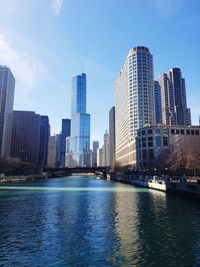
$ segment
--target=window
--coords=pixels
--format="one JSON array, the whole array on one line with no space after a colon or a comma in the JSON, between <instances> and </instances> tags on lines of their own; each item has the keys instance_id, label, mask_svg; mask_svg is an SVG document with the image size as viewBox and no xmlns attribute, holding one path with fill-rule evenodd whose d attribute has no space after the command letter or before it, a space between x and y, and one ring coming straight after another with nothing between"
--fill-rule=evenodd
<instances>
[{"instance_id":1,"label":"window","mask_svg":"<svg viewBox=\"0 0 200 267\"><path fill-rule=\"evenodd\" d=\"M160 134L160 129L156 129L156 134Z\"/></svg>"},{"instance_id":2,"label":"window","mask_svg":"<svg viewBox=\"0 0 200 267\"><path fill-rule=\"evenodd\" d=\"M171 134L175 134L175 129L171 129Z\"/></svg>"},{"instance_id":3,"label":"window","mask_svg":"<svg viewBox=\"0 0 200 267\"><path fill-rule=\"evenodd\" d=\"M147 151L146 150L142 150L142 154L143 160L146 160L147 158Z\"/></svg>"},{"instance_id":4,"label":"window","mask_svg":"<svg viewBox=\"0 0 200 267\"><path fill-rule=\"evenodd\" d=\"M184 131L185 130L181 129L181 134L184 135Z\"/></svg>"},{"instance_id":5,"label":"window","mask_svg":"<svg viewBox=\"0 0 200 267\"><path fill-rule=\"evenodd\" d=\"M161 140L160 136L156 136L156 147L160 147L161 145Z\"/></svg>"},{"instance_id":6,"label":"window","mask_svg":"<svg viewBox=\"0 0 200 267\"><path fill-rule=\"evenodd\" d=\"M187 135L190 135L190 130L188 130L186 131Z\"/></svg>"},{"instance_id":7,"label":"window","mask_svg":"<svg viewBox=\"0 0 200 267\"><path fill-rule=\"evenodd\" d=\"M176 129L176 134L179 134L180 130L179 132L179 129Z\"/></svg>"},{"instance_id":8,"label":"window","mask_svg":"<svg viewBox=\"0 0 200 267\"><path fill-rule=\"evenodd\" d=\"M146 133L146 131L144 129L142 132L142 135L145 135Z\"/></svg>"},{"instance_id":9,"label":"window","mask_svg":"<svg viewBox=\"0 0 200 267\"><path fill-rule=\"evenodd\" d=\"M199 130L197 130L195 131L196 135L199 135Z\"/></svg>"},{"instance_id":10,"label":"window","mask_svg":"<svg viewBox=\"0 0 200 267\"><path fill-rule=\"evenodd\" d=\"M194 135L194 130L191 130L191 135Z\"/></svg>"},{"instance_id":11,"label":"window","mask_svg":"<svg viewBox=\"0 0 200 267\"><path fill-rule=\"evenodd\" d=\"M153 159L154 157L154 153L153 149L149 149L149 159Z\"/></svg>"},{"instance_id":12,"label":"window","mask_svg":"<svg viewBox=\"0 0 200 267\"><path fill-rule=\"evenodd\" d=\"M164 147L168 146L168 138L167 137L163 137L163 145Z\"/></svg>"},{"instance_id":13,"label":"window","mask_svg":"<svg viewBox=\"0 0 200 267\"><path fill-rule=\"evenodd\" d=\"M152 134L152 129L149 129L148 132L148 134Z\"/></svg>"}]
</instances>

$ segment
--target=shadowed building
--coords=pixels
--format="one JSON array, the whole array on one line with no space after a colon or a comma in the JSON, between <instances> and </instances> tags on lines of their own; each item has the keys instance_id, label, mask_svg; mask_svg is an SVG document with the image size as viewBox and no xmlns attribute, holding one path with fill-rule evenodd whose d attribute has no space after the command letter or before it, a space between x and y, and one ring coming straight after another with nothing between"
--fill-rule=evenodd
<instances>
[{"instance_id":1,"label":"shadowed building","mask_svg":"<svg viewBox=\"0 0 200 267\"><path fill-rule=\"evenodd\" d=\"M13 106L14 96L15 80L13 75L9 68L4 66L0 66L0 156L5 157L11 156L10 155L11 144L12 132L12 126Z\"/></svg>"},{"instance_id":2,"label":"shadowed building","mask_svg":"<svg viewBox=\"0 0 200 267\"><path fill-rule=\"evenodd\" d=\"M191 125L191 120L190 109L187 108L186 93L185 84L185 80L182 76L181 71L179 68L171 68L168 73L164 73L158 78L158 82L160 86L161 90L161 96L162 116L162 120L163 124L168 125Z\"/></svg>"},{"instance_id":3,"label":"shadowed building","mask_svg":"<svg viewBox=\"0 0 200 267\"><path fill-rule=\"evenodd\" d=\"M97 151L99 147L99 142L97 141L93 141L93 145L92 158L92 166L97 166Z\"/></svg>"},{"instance_id":4,"label":"shadowed building","mask_svg":"<svg viewBox=\"0 0 200 267\"><path fill-rule=\"evenodd\" d=\"M63 168L65 165L65 159L66 143L66 137L69 137L70 136L71 128L71 120L69 119L62 119L62 128L61 135L60 146L61 144L60 151L60 164Z\"/></svg>"},{"instance_id":5,"label":"shadowed building","mask_svg":"<svg viewBox=\"0 0 200 267\"><path fill-rule=\"evenodd\" d=\"M41 120L39 115L34 112L30 111L13 111L13 121L12 134L11 153L11 157L21 159L22 161L26 161L36 163L38 163L39 159L39 155L40 133L40 124Z\"/></svg>"},{"instance_id":6,"label":"shadowed building","mask_svg":"<svg viewBox=\"0 0 200 267\"><path fill-rule=\"evenodd\" d=\"M40 119L40 142L39 157L39 161L46 166L47 165L48 151L48 146L50 134L50 129L49 120L48 116L41 116Z\"/></svg>"}]
</instances>

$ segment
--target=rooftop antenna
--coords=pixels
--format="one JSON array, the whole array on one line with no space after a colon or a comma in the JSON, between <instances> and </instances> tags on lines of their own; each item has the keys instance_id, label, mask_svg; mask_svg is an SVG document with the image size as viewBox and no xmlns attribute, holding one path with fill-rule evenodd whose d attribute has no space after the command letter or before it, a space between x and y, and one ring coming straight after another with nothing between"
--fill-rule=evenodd
<instances>
[{"instance_id":1,"label":"rooftop antenna","mask_svg":"<svg viewBox=\"0 0 200 267\"><path fill-rule=\"evenodd\" d=\"M83 64L83 74L84 72L84 62Z\"/></svg>"}]
</instances>

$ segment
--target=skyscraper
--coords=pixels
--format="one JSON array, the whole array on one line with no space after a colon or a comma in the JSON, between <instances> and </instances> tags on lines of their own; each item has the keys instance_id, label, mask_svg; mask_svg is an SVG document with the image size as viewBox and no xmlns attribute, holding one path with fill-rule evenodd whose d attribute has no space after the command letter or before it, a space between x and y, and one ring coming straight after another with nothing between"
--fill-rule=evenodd
<instances>
[{"instance_id":1,"label":"skyscraper","mask_svg":"<svg viewBox=\"0 0 200 267\"><path fill-rule=\"evenodd\" d=\"M116 81L116 103L115 108L116 114L116 163L119 165L136 165L136 157L135 138L137 135L137 129L142 127L146 124L150 124L154 122L154 88L153 65L153 60L148 48L142 46L138 46L130 50L123 66L117 76Z\"/></svg>"},{"instance_id":2,"label":"skyscraper","mask_svg":"<svg viewBox=\"0 0 200 267\"><path fill-rule=\"evenodd\" d=\"M40 139L39 156L39 161L45 165L47 165L48 151L48 146L50 134L50 129L49 120L48 116L40 116Z\"/></svg>"},{"instance_id":3,"label":"skyscraper","mask_svg":"<svg viewBox=\"0 0 200 267\"><path fill-rule=\"evenodd\" d=\"M48 149L48 156L47 165L50 167L55 167L56 165L56 143L55 136L50 136L49 140Z\"/></svg>"},{"instance_id":4,"label":"skyscraper","mask_svg":"<svg viewBox=\"0 0 200 267\"><path fill-rule=\"evenodd\" d=\"M110 149L109 136L109 132L108 134L107 129L104 135L104 163L105 165L103 166L110 166Z\"/></svg>"},{"instance_id":5,"label":"skyscraper","mask_svg":"<svg viewBox=\"0 0 200 267\"><path fill-rule=\"evenodd\" d=\"M13 106L14 96L15 80L13 75L9 68L4 66L0 66L0 156L5 157L11 156L10 155L11 144L12 132L12 126Z\"/></svg>"},{"instance_id":6,"label":"skyscraper","mask_svg":"<svg viewBox=\"0 0 200 267\"><path fill-rule=\"evenodd\" d=\"M11 157L21 159L22 161L26 161L36 163L38 163L39 159L39 155L40 133L40 115L36 114L34 113L36 112L28 111L13 111L13 119L12 136L11 153Z\"/></svg>"},{"instance_id":7,"label":"skyscraper","mask_svg":"<svg viewBox=\"0 0 200 267\"><path fill-rule=\"evenodd\" d=\"M61 152L60 159L60 164L62 167L65 166L65 159L66 143L66 137L69 137L70 136L71 126L71 120L69 119L62 119L62 126L61 139L61 143L60 154Z\"/></svg>"},{"instance_id":8,"label":"skyscraper","mask_svg":"<svg viewBox=\"0 0 200 267\"><path fill-rule=\"evenodd\" d=\"M115 107L112 107L110 111L109 112L109 138L110 150L110 154L109 152L110 156L109 156L110 158L110 165L111 169L114 168L115 164Z\"/></svg>"},{"instance_id":9,"label":"skyscraper","mask_svg":"<svg viewBox=\"0 0 200 267\"><path fill-rule=\"evenodd\" d=\"M191 120L190 109L187 108L186 94L185 85L185 80L182 76L181 71L179 68L171 68L168 73L164 73L158 78L158 82L160 86L161 90L161 96L162 116L162 120L164 124L169 125L191 125Z\"/></svg>"},{"instance_id":10,"label":"skyscraper","mask_svg":"<svg viewBox=\"0 0 200 267\"><path fill-rule=\"evenodd\" d=\"M56 167L60 167L61 163L61 132L60 134L56 134L55 138L56 152Z\"/></svg>"},{"instance_id":11,"label":"skyscraper","mask_svg":"<svg viewBox=\"0 0 200 267\"><path fill-rule=\"evenodd\" d=\"M160 86L158 82L159 81L154 81L154 95L155 111L155 123L157 124L161 124L162 122L162 115L161 100L161 93Z\"/></svg>"},{"instance_id":12,"label":"skyscraper","mask_svg":"<svg viewBox=\"0 0 200 267\"><path fill-rule=\"evenodd\" d=\"M72 91L71 114L71 136L66 139L67 144L66 145L66 166L73 167L78 166L82 167L91 165L90 156L91 158L90 145L90 114L86 113L86 74L82 73L83 74L73 77L72 84Z\"/></svg>"},{"instance_id":13,"label":"skyscraper","mask_svg":"<svg viewBox=\"0 0 200 267\"><path fill-rule=\"evenodd\" d=\"M92 158L92 166L97 166L97 151L99 147L99 142L97 141L93 141L93 145Z\"/></svg>"}]
</instances>

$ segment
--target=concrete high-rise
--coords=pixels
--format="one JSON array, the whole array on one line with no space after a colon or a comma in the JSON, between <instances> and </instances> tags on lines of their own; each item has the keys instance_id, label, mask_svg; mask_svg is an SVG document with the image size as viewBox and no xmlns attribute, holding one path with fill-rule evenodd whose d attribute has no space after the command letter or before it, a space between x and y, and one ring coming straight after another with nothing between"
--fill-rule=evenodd
<instances>
[{"instance_id":1,"label":"concrete high-rise","mask_svg":"<svg viewBox=\"0 0 200 267\"><path fill-rule=\"evenodd\" d=\"M109 158L110 164L111 169L113 169L115 165L115 107L112 107L110 111L109 112L109 140L110 150L109 154L110 160Z\"/></svg>"},{"instance_id":2,"label":"concrete high-rise","mask_svg":"<svg viewBox=\"0 0 200 267\"><path fill-rule=\"evenodd\" d=\"M50 129L49 120L48 116L40 116L40 139L39 156L39 161L46 166L47 165L48 151L48 146L50 134Z\"/></svg>"},{"instance_id":3,"label":"concrete high-rise","mask_svg":"<svg viewBox=\"0 0 200 267\"><path fill-rule=\"evenodd\" d=\"M35 112L29 111L13 111L13 121L12 134L11 153L11 157L21 159L22 161L26 161L36 163L40 162L39 161L39 155L40 133L40 128L41 122L40 115L36 114Z\"/></svg>"},{"instance_id":4,"label":"concrete high-rise","mask_svg":"<svg viewBox=\"0 0 200 267\"><path fill-rule=\"evenodd\" d=\"M104 145L102 148L98 148L97 151L97 166L100 167L104 167L105 165L104 149Z\"/></svg>"},{"instance_id":5,"label":"concrete high-rise","mask_svg":"<svg viewBox=\"0 0 200 267\"><path fill-rule=\"evenodd\" d=\"M60 156L60 164L63 168L65 165L65 159L66 143L66 137L69 137L70 136L71 128L71 120L69 119L62 119L62 127L60 145L61 145L60 150L61 155Z\"/></svg>"},{"instance_id":6,"label":"concrete high-rise","mask_svg":"<svg viewBox=\"0 0 200 267\"><path fill-rule=\"evenodd\" d=\"M90 137L90 114L86 113L86 74L82 73L83 74L73 77L72 84L72 91L71 114L71 136L66 138L66 166L71 167L79 166L82 167L91 165Z\"/></svg>"},{"instance_id":7,"label":"concrete high-rise","mask_svg":"<svg viewBox=\"0 0 200 267\"><path fill-rule=\"evenodd\" d=\"M10 155L11 144L12 132L12 126L13 106L14 96L15 80L13 75L11 71L8 67L2 66L0 66L0 156L5 157L11 156Z\"/></svg>"},{"instance_id":8,"label":"concrete high-rise","mask_svg":"<svg viewBox=\"0 0 200 267\"><path fill-rule=\"evenodd\" d=\"M162 115L161 100L161 91L160 86L158 82L159 81L154 81L154 95L155 111L155 123L158 124L162 124Z\"/></svg>"},{"instance_id":9,"label":"concrete high-rise","mask_svg":"<svg viewBox=\"0 0 200 267\"><path fill-rule=\"evenodd\" d=\"M99 142L97 141L93 141L93 145L92 156L92 166L97 166L97 151L99 148Z\"/></svg>"},{"instance_id":10,"label":"concrete high-rise","mask_svg":"<svg viewBox=\"0 0 200 267\"><path fill-rule=\"evenodd\" d=\"M123 66L117 76L116 81L116 103L115 107L116 125L116 165L136 165L136 153L135 138L137 135L137 130L147 124L154 123L154 87L153 64L152 56L148 48L141 46L130 49L130 50Z\"/></svg>"},{"instance_id":11,"label":"concrete high-rise","mask_svg":"<svg viewBox=\"0 0 200 267\"><path fill-rule=\"evenodd\" d=\"M104 135L104 166L110 166L110 147L109 138L110 140L109 136L109 132L108 134L107 129Z\"/></svg>"},{"instance_id":12,"label":"concrete high-rise","mask_svg":"<svg viewBox=\"0 0 200 267\"><path fill-rule=\"evenodd\" d=\"M160 86L161 90L161 96L162 116L162 120L163 124L168 125L191 125L191 120L190 109L187 108L186 93L185 84L185 80L182 76L181 71L179 68L171 68L168 73L164 73L158 78L158 82Z\"/></svg>"},{"instance_id":13,"label":"concrete high-rise","mask_svg":"<svg viewBox=\"0 0 200 267\"><path fill-rule=\"evenodd\" d=\"M49 140L48 149L48 158L47 165L50 167L55 167L56 165L56 143L55 136L50 136Z\"/></svg>"}]
</instances>

